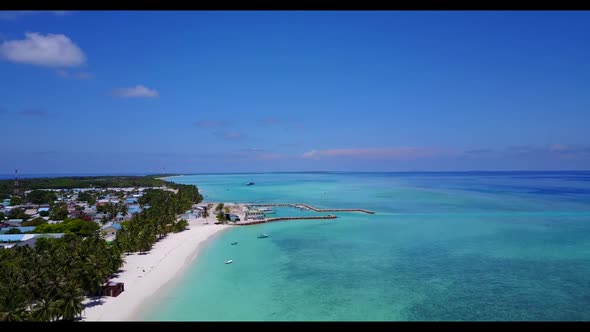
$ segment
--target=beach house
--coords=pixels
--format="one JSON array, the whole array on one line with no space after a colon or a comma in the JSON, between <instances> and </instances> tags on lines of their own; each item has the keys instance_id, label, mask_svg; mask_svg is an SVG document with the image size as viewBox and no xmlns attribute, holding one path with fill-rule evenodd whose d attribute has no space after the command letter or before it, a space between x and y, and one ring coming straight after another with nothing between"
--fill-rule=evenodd
<instances>
[{"instance_id":1,"label":"beach house","mask_svg":"<svg viewBox=\"0 0 590 332\"><path fill-rule=\"evenodd\" d=\"M107 296L116 297L124 291L124 283L120 282L109 282L105 284L104 284L102 288L102 294L103 296Z\"/></svg>"},{"instance_id":2,"label":"beach house","mask_svg":"<svg viewBox=\"0 0 590 332\"><path fill-rule=\"evenodd\" d=\"M100 230L101 233L107 240L116 238L116 235L118 231L122 228L120 223L114 223L112 224L103 226Z\"/></svg>"}]
</instances>

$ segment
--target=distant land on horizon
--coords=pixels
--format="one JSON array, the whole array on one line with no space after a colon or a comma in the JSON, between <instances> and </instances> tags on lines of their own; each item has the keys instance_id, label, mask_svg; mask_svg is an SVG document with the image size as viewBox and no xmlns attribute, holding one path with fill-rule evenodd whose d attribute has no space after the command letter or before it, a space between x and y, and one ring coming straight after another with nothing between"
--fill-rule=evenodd
<instances>
[{"instance_id":1,"label":"distant land on horizon","mask_svg":"<svg viewBox=\"0 0 590 332\"><path fill-rule=\"evenodd\" d=\"M529 174L554 174L558 173L579 174L590 174L590 170L556 170L538 171L520 170L500 171L478 170L473 170L469 171L287 171L265 172L197 172L157 174L157 173L60 173L18 174L18 179L37 178L81 177L89 177L102 176L106 177L115 176L158 176L165 177L180 176L203 175L262 174L500 174L520 174L524 173ZM15 173L11 174L0 174L0 180L15 179Z\"/></svg>"}]
</instances>

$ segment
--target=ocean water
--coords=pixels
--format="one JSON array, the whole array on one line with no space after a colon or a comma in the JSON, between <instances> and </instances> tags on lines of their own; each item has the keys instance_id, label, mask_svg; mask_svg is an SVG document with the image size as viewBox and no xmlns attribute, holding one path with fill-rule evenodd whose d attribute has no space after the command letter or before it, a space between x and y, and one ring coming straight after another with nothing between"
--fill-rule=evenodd
<instances>
[{"instance_id":1,"label":"ocean water","mask_svg":"<svg viewBox=\"0 0 590 332\"><path fill-rule=\"evenodd\" d=\"M195 175L170 178L175 182L197 185L208 201L250 202L255 203L290 202L305 203L322 208L361 208L376 211L375 215L356 213L335 213L339 219L289 221L234 228L220 234L207 244L201 254L173 284L147 307L142 319L154 321L505 321L590 320L590 172L508 172L504 173L296 173ZM291 208L279 208L276 215L298 215L315 213ZM257 239L259 233L269 233L269 238ZM249 181L255 181L255 186L244 186ZM228 259L234 260L230 266L223 263Z\"/></svg>"}]
</instances>

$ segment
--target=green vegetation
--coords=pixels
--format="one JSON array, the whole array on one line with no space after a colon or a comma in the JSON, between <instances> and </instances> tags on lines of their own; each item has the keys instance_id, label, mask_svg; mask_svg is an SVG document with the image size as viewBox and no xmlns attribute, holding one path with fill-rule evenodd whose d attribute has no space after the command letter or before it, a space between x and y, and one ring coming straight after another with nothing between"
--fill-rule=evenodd
<instances>
[{"instance_id":1,"label":"green vegetation","mask_svg":"<svg viewBox=\"0 0 590 332\"><path fill-rule=\"evenodd\" d=\"M187 220L183 219L181 219L181 220L174 224L172 228L173 233L177 233L183 231L188 227L188 223Z\"/></svg>"},{"instance_id":2,"label":"green vegetation","mask_svg":"<svg viewBox=\"0 0 590 332\"><path fill-rule=\"evenodd\" d=\"M216 220L217 219L219 223L226 223L227 221L226 214L224 212L220 211L216 216Z\"/></svg>"},{"instance_id":3,"label":"green vegetation","mask_svg":"<svg viewBox=\"0 0 590 332\"><path fill-rule=\"evenodd\" d=\"M154 243L168 233L173 232L178 232L184 230L188 224L185 220L176 221L176 216L191 208L194 203L198 203L202 201L202 197L195 186L189 185L177 185L172 185L179 191L175 194L170 191L155 189L150 189L145 191L138 203L144 207L141 213L137 214L128 222L121 223L122 229L117 232L116 244L122 251L127 253L136 252L142 253L150 250Z\"/></svg>"},{"instance_id":4,"label":"green vegetation","mask_svg":"<svg viewBox=\"0 0 590 332\"><path fill-rule=\"evenodd\" d=\"M13 206L19 205L23 203L23 201L21 197L17 196L12 196L11 198L10 205Z\"/></svg>"},{"instance_id":5,"label":"green vegetation","mask_svg":"<svg viewBox=\"0 0 590 332\"><path fill-rule=\"evenodd\" d=\"M29 216L25 214L24 210L20 208L15 208L11 210L8 216L8 219L23 219L23 221L28 219L29 217Z\"/></svg>"},{"instance_id":6,"label":"green vegetation","mask_svg":"<svg viewBox=\"0 0 590 332\"><path fill-rule=\"evenodd\" d=\"M158 187L166 184L170 187L170 184L163 180L157 179L160 175L154 175L150 176L107 176L75 177L46 178L26 179L19 179L19 185L22 191L38 189L62 189L85 188L132 187ZM0 194L5 195L10 194L14 192L14 180L0 180Z\"/></svg>"},{"instance_id":7,"label":"green vegetation","mask_svg":"<svg viewBox=\"0 0 590 332\"><path fill-rule=\"evenodd\" d=\"M38 217L31 220L24 221L20 224L23 226L37 226L46 223L46 222L43 218L39 217Z\"/></svg>"},{"instance_id":8,"label":"green vegetation","mask_svg":"<svg viewBox=\"0 0 590 332\"><path fill-rule=\"evenodd\" d=\"M16 228L11 228L4 234L20 234L22 233L20 229Z\"/></svg>"},{"instance_id":9,"label":"green vegetation","mask_svg":"<svg viewBox=\"0 0 590 332\"><path fill-rule=\"evenodd\" d=\"M96 210L99 213L103 213L108 214L112 216L115 216L120 209L121 209L119 205L120 204L115 204L110 203L102 205L97 205Z\"/></svg>"},{"instance_id":10,"label":"green vegetation","mask_svg":"<svg viewBox=\"0 0 590 332\"><path fill-rule=\"evenodd\" d=\"M68 216L68 212L67 205L64 203L61 203L57 204L50 210L49 217L50 220L54 220L56 221L63 220Z\"/></svg>"},{"instance_id":11,"label":"green vegetation","mask_svg":"<svg viewBox=\"0 0 590 332\"><path fill-rule=\"evenodd\" d=\"M224 204L222 203L220 203L216 206L215 211L222 211L224 207Z\"/></svg>"},{"instance_id":12,"label":"green vegetation","mask_svg":"<svg viewBox=\"0 0 590 332\"><path fill-rule=\"evenodd\" d=\"M66 219L60 223L56 224L50 224L44 223L40 225L35 228L34 233L74 233L81 236L88 236L96 232L100 227L95 223L90 221L86 221L81 219Z\"/></svg>"},{"instance_id":13,"label":"green vegetation","mask_svg":"<svg viewBox=\"0 0 590 332\"><path fill-rule=\"evenodd\" d=\"M61 239L51 239L41 238L37 240L35 249L25 246L0 251L0 317L0 321L73 321L80 315L84 307L83 302L83 296L96 294L109 276L118 271L123 262L121 255L114 246L110 246L95 234L84 239L72 234L67 234Z\"/></svg>"},{"instance_id":14,"label":"green vegetation","mask_svg":"<svg viewBox=\"0 0 590 332\"><path fill-rule=\"evenodd\" d=\"M46 190L32 190L26 197L28 202L35 204L52 204L57 198L55 192Z\"/></svg>"},{"instance_id":15,"label":"green vegetation","mask_svg":"<svg viewBox=\"0 0 590 332\"><path fill-rule=\"evenodd\" d=\"M97 223L78 219L67 219L67 206L63 203L56 204L51 210L49 217L53 220L65 220L58 224L48 224L37 218L28 222L36 225L34 233L66 233L61 239L41 238L37 240L34 250L26 245L0 251L0 321L72 321L79 317L84 308L83 301L85 295L97 295L103 285L123 264L122 252L148 252L155 242L169 233L183 231L189 225L186 220L176 220L176 216L191 208L194 203L199 203L203 199L195 186L166 183L167 187L176 189L177 193L165 190L146 190L144 195L139 201L143 208L142 212L135 215L130 221L121 223L122 229L117 232L117 239L109 244L99 236ZM97 187L100 183L107 187L124 186L160 186L166 182L151 177L113 177L101 182L94 178L32 179L27 186L39 185L37 188L65 187L85 187L82 184L92 180ZM114 205L115 212L127 213L126 208ZM13 209L19 211L10 216L20 216L23 211L19 209ZM0 182L0 190L5 190L6 184Z\"/></svg>"},{"instance_id":16,"label":"green vegetation","mask_svg":"<svg viewBox=\"0 0 590 332\"><path fill-rule=\"evenodd\" d=\"M50 213L48 212L50 211L43 211L39 212L39 215L42 217L48 217Z\"/></svg>"},{"instance_id":17,"label":"green vegetation","mask_svg":"<svg viewBox=\"0 0 590 332\"><path fill-rule=\"evenodd\" d=\"M83 193L78 194L78 201L85 202L86 202L90 205L94 205L96 202L96 197L90 193L86 192L81 192Z\"/></svg>"}]
</instances>

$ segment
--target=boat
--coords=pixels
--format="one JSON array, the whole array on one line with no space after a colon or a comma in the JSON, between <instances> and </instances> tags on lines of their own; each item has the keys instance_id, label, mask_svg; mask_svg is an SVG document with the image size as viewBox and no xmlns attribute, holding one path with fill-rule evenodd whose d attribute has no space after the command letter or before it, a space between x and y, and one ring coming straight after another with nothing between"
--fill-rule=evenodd
<instances>
[{"instance_id":1,"label":"boat","mask_svg":"<svg viewBox=\"0 0 590 332\"><path fill-rule=\"evenodd\" d=\"M231 245L236 245L239 243L237 242L232 242Z\"/></svg>"},{"instance_id":2,"label":"boat","mask_svg":"<svg viewBox=\"0 0 590 332\"><path fill-rule=\"evenodd\" d=\"M266 234L261 234L257 237L260 238L266 238L269 236Z\"/></svg>"},{"instance_id":3,"label":"boat","mask_svg":"<svg viewBox=\"0 0 590 332\"><path fill-rule=\"evenodd\" d=\"M254 185L254 182L249 182L245 185L249 186Z\"/></svg>"},{"instance_id":4,"label":"boat","mask_svg":"<svg viewBox=\"0 0 590 332\"><path fill-rule=\"evenodd\" d=\"M230 264L234 261L233 260L229 260L224 263L226 264Z\"/></svg>"}]
</instances>

